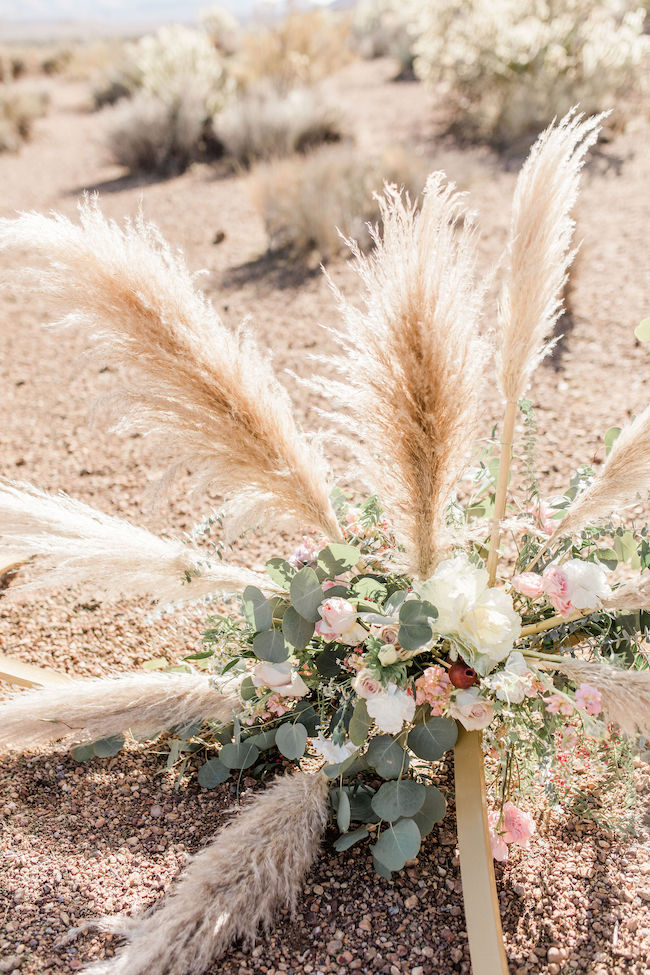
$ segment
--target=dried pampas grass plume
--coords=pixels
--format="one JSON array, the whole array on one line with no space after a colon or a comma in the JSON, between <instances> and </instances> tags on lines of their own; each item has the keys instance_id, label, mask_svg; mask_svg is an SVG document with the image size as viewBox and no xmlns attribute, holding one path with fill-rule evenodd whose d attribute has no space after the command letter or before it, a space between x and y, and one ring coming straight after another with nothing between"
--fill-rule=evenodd
<instances>
[{"instance_id":1,"label":"dried pampas grass plume","mask_svg":"<svg viewBox=\"0 0 650 975\"><path fill-rule=\"evenodd\" d=\"M595 687L600 692L604 716L607 721L617 724L624 733L631 736L639 734L650 736L650 670L641 671L620 669L610 665L587 662L570 658L553 665L576 683L585 682Z\"/></svg>"},{"instance_id":2,"label":"dried pampas grass plume","mask_svg":"<svg viewBox=\"0 0 650 975\"><path fill-rule=\"evenodd\" d=\"M242 708L236 680L212 679L203 674L134 673L117 677L67 681L20 693L7 701L0 703L0 749L26 751L55 740L69 744L106 738L128 731L138 735L155 735L176 725L186 725L209 718L225 723L232 720L232 714Z\"/></svg>"},{"instance_id":3,"label":"dried pampas grass plume","mask_svg":"<svg viewBox=\"0 0 650 975\"><path fill-rule=\"evenodd\" d=\"M611 596L605 601L605 608L618 611L633 611L643 609L650 609L650 573L645 574L627 582L613 590Z\"/></svg>"},{"instance_id":4,"label":"dried pampas grass plume","mask_svg":"<svg viewBox=\"0 0 650 975\"><path fill-rule=\"evenodd\" d=\"M243 523L295 520L302 526L317 526L331 539L341 536L328 494L326 465L321 454L297 428L286 391L277 381L269 363L244 328L235 334L223 325L210 302L198 290L181 256L172 252L155 227L140 218L122 228L104 218L95 200L80 203L80 226L57 214L50 217L28 212L13 220L0 220L0 248L21 248L41 257L47 265L27 269L35 287L63 309L63 324L83 324L101 351L102 360L129 367L123 377L128 387L119 402L123 425L148 433L160 433L173 447L177 464L192 467L195 477L236 501Z\"/></svg>"},{"instance_id":5,"label":"dried pampas grass plume","mask_svg":"<svg viewBox=\"0 0 650 975\"><path fill-rule=\"evenodd\" d=\"M650 485L650 405L633 422L624 427L614 444L604 464L588 488L577 496L545 547L549 547L558 538L577 533L586 525L595 523L609 516L618 508L632 503L637 494L647 495Z\"/></svg>"},{"instance_id":6,"label":"dried pampas grass plume","mask_svg":"<svg viewBox=\"0 0 650 975\"><path fill-rule=\"evenodd\" d=\"M122 927L119 918L97 925L113 931L122 929L131 941L114 958L93 965L87 970L94 975L199 975L237 939L252 942L259 928L267 930L281 908L286 906L293 912L305 877L317 856L327 819L327 779L321 774L308 774L299 772L281 779L253 798L234 820L220 831L215 841L194 857L181 876L174 891L161 905L139 919L126 920Z\"/></svg>"},{"instance_id":7,"label":"dried pampas grass plume","mask_svg":"<svg viewBox=\"0 0 650 975\"><path fill-rule=\"evenodd\" d=\"M339 408L330 418L339 423L353 442L354 457L371 489L376 491L406 550L410 568L420 579L429 576L449 541L445 513L454 484L471 454L481 410L481 390L489 347L478 334L485 288L475 282L476 239L460 195L440 172L429 176L420 212L392 186L379 201L384 232L373 231L376 248L366 257L351 243L356 269L363 286L363 308L350 303L335 289L344 324L336 334L344 355L326 360L343 377L339 383L323 377L318 386Z\"/></svg>"},{"instance_id":8,"label":"dried pampas grass plume","mask_svg":"<svg viewBox=\"0 0 650 975\"><path fill-rule=\"evenodd\" d=\"M192 601L217 592L238 592L249 584L270 592L277 588L261 573L222 563L201 550L178 540L166 540L117 517L108 515L62 494L49 494L27 484L0 481L0 557L5 550L9 563L23 562L35 557L36 576L26 584L11 587L6 594L19 597L35 591L73 586L108 597L148 595L163 603Z\"/></svg>"},{"instance_id":9,"label":"dried pampas grass plume","mask_svg":"<svg viewBox=\"0 0 650 975\"><path fill-rule=\"evenodd\" d=\"M552 346L549 340L562 308L562 292L575 251L570 249L574 226L571 212L577 197L580 174L587 151L596 141L605 114L585 119L573 109L558 123L552 125L541 134L519 174L514 197L508 249L509 264L500 302L501 342L497 359L498 382L507 402L516 404L525 392L534 369Z\"/></svg>"}]
</instances>

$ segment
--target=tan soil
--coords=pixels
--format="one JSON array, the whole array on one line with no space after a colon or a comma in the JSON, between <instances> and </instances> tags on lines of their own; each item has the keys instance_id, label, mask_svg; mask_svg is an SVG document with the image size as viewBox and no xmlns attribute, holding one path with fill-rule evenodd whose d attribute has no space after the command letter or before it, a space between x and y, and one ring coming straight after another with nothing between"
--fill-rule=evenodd
<instances>
[{"instance_id":1,"label":"tan soil","mask_svg":"<svg viewBox=\"0 0 650 975\"><path fill-rule=\"evenodd\" d=\"M88 935L65 947L56 941L81 919L150 904L162 895L187 855L214 834L233 798L229 784L207 793L192 779L175 791L162 757L136 746L114 759L77 766L67 754L4 758L0 764L3 869L0 881L0 972L76 971L84 961L115 949L114 939ZM72 216L82 189L98 190L106 214L121 219L140 205L195 269L208 268L203 284L227 322L234 324L250 313L261 343L272 349L277 368L310 375L309 355L329 346L323 326L335 322L333 303L321 274L302 274L264 257L264 229L249 200L246 176L225 178L214 168L200 164L178 178L158 182L126 177L103 156L100 118L87 112L88 88L56 80L47 82L54 100L51 115L37 124L33 141L16 156L0 156L0 216L22 209L56 209ZM602 459L602 433L647 405L650 374L646 350L636 342L632 330L650 311L647 239L650 223L648 111L637 109L625 132L594 153L586 174L577 222L585 243L575 280L572 327L559 362L540 369L532 391L542 432L539 461L548 493L562 489L577 464ZM161 469L155 448L138 438L120 438L89 422L89 404L115 386L115 373L83 361L84 340L79 332L42 330L50 315L45 299L28 300L12 279L0 298L0 384L4 418L0 428L0 473L69 494L154 528L187 529L209 506L203 498L187 495L187 480L181 476L158 508L146 503L147 490ZM214 965L212 973L373 972L416 975L469 971L452 809L412 867L390 884L376 877L363 848L339 858L328 843L309 880L302 909L295 921L282 920L270 939ZM554 818L542 824L530 847L496 870L511 970L552 975L560 971L613 975L648 971L650 870L643 829L631 840L613 840L595 827ZM25 607L0 601L0 651L85 676L126 669L158 655L174 659L194 647L202 629L202 611L151 619L143 603L128 600L116 607L79 601L71 592ZM397 143L449 173L470 195L480 214L486 265L501 255L517 165L480 148L459 148L435 131L435 109L417 83L390 83L390 63L354 64L331 82L367 150ZM313 428L315 398L288 380L301 421ZM343 290L353 294L357 284L343 259L330 268ZM271 550L270 539L254 538L249 549L258 564ZM486 435L496 417L497 396L486 411ZM638 790L647 787L647 774L638 772ZM451 788L447 770L442 767L441 786ZM218 231L226 233L222 244L212 244Z\"/></svg>"}]
</instances>

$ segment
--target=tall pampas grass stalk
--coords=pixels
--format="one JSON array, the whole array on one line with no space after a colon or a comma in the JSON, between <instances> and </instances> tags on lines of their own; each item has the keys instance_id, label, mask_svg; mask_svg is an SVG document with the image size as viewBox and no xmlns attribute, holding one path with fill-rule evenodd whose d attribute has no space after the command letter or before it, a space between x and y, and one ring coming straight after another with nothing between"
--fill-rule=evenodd
<instances>
[{"instance_id":1,"label":"tall pampas grass stalk","mask_svg":"<svg viewBox=\"0 0 650 975\"><path fill-rule=\"evenodd\" d=\"M270 591L276 590L264 574L221 562L200 549L176 539L163 539L122 519L108 515L62 494L49 494L27 484L0 481L0 556L6 549L9 562L23 562L35 557L35 577L26 584L11 587L8 593L18 597L36 591L74 586L106 597L148 595L163 603L182 603L219 592L241 591L248 584Z\"/></svg>"},{"instance_id":2,"label":"tall pampas grass stalk","mask_svg":"<svg viewBox=\"0 0 650 975\"><path fill-rule=\"evenodd\" d=\"M610 665L584 661L567 657L559 660L552 665L577 683L587 683L595 687L600 692L604 717L607 721L615 723L627 735L633 736L640 734L650 737L650 670L641 671L620 669Z\"/></svg>"},{"instance_id":3,"label":"tall pampas grass stalk","mask_svg":"<svg viewBox=\"0 0 650 975\"><path fill-rule=\"evenodd\" d=\"M211 678L204 674L134 673L111 678L77 679L19 693L11 699L0 703L0 750L26 751L57 740L66 744L103 739L129 731L140 736L154 735L178 725L188 725L206 718L227 723L241 707L237 680Z\"/></svg>"},{"instance_id":4,"label":"tall pampas grass stalk","mask_svg":"<svg viewBox=\"0 0 650 975\"><path fill-rule=\"evenodd\" d=\"M506 403L502 430L499 474L496 489L494 520L487 565L491 585L495 581L501 530L500 524L504 516L518 402L528 387L533 371L552 346L551 334L562 309L562 293L575 252L571 247L574 225L571 213L577 197L580 174L587 151L595 143L604 114L585 119L573 109L558 123L552 125L539 137L519 174L515 191L508 247L508 266L500 303L500 344L497 355L497 379Z\"/></svg>"},{"instance_id":5,"label":"tall pampas grass stalk","mask_svg":"<svg viewBox=\"0 0 650 975\"><path fill-rule=\"evenodd\" d=\"M363 292L363 307L356 306L335 289L344 325L335 333L344 354L325 360L342 376L339 382L324 377L318 384L322 392L337 403L337 412L331 415L351 440L356 469L379 495L410 560L410 568L420 579L429 576L449 540L445 516L452 489L469 458L477 432L482 401L481 392L488 353L487 343L477 334L486 286L475 279L476 237L461 196L440 172L429 176L419 214L413 202L389 185L379 203L384 231L372 231L375 249L366 256L350 241Z\"/></svg>"},{"instance_id":6,"label":"tall pampas grass stalk","mask_svg":"<svg viewBox=\"0 0 650 975\"><path fill-rule=\"evenodd\" d=\"M176 464L190 467L199 482L208 484L236 501L239 518L233 534L249 523L292 520L302 526L315 525L330 538L341 536L328 493L328 471L320 451L298 430L287 394L246 329L233 332L224 326L210 302L198 291L181 255L172 252L155 227L140 217L122 227L104 218L95 200L81 202L79 226L64 217L24 213L17 218L0 220L0 249L23 249L46 264L28 268L27 275L37 289L63 310L63 325L83 325L105 361L126 367L124 396L115 397L124 426L162 435L175 453Z\"/></svg>"},{"instance_id":7,"label":"tall pampas grass stalk","mask_svg":"<svg viewBox=\"0 0 650 975\"><path fill-rule=\"evenodd\" d=\"M306 875L317 856L327 819L327 781L324 775L298 772L280 779L252 799L233 821L221 830L213 843L193 857L178 881L175 889L162 904L143 916L132 920L110 919L98 926L113 931L122 929L130 942L115 957L91 966L88 970L93 975L199 975L237 939L252 942L259 928L267 930L283 906L293 912Z\"/></svg>"},{"instance_id":8,"label":"tall pampas grass stalk","mask_svg":"<svg viewBox=\"0 0 650 975\"><path fill-rule=\"evenodd\" d=\"M647 573L627 582L613 590L611 596L607 599L605 604L607 609L619 611L633 611L643 609L650 609L650 573Z\"/></svg>"}]
</instances>

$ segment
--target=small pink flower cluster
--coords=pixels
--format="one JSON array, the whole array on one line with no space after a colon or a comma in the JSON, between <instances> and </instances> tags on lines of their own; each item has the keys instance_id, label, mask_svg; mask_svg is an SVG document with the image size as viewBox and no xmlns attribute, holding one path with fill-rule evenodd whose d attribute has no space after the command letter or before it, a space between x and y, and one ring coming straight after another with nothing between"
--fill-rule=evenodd
<instances>
[{"instance_id":1,"label":"small pink flower cluster","mask_svg":"<svg viewBox=\"0 0 650 975\"><path fill-rule=\"evenodd\" d=\"M415 682L416 692L416 701L418 705L426 703L430 706L432 715L441 715L446 708L451 694L454 689L449 679L447 672L442 666L435 665L427 668Z\"/></svg>"},{"instance_id":2,"label":"small pink flower cluster","mask_svg":"<svg viewBox=\"0 0 650 975\"><path fill-rule=\"evenodd\" d=\"M598 689L587 683L582 682L578 687L575 694L575 707L591 716L595 716L601 713L602 709L601 695ZM574 704L563 695L553 694L545 700L545 707L547 712L553 714L561 714L565 716L571 716L574 711Z\"/></svg>"},{"instance_id":3,"label":"small pink flower cluster","mask_svg":"<svg viewBox=\"0 0 650 975\"><path fill-rule=\"evenodd\" d=\"M326 543L324 539L319 540L305 536L302 542L288 560L290 565L295 568L301 568L305 566L311 566L315 565L319 553Z\"/></svg>"},{"instance_id":4,"label":"small pink flower cluster","mask_svg":"<svg viewBox=\"0 0 650 975\"><path fill-rule=\"evenodd\" d=\"M508 844L512 843L527 848L531 837L536 831L536 825L531 816L508 801L503 807L503 831L498 831L499 813L495 810L488 812L488 818L491 846L494 859L502 862L507 860L509 855Z\"/></svg>"}]
</instances>

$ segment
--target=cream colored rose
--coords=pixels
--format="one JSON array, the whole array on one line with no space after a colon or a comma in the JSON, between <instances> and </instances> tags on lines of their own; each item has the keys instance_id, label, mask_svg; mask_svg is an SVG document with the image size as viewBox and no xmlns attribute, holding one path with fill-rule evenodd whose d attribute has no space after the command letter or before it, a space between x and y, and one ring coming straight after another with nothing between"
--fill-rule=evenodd
<instances>
[{"instance_id":1,"label":"cream colored rose","mask_svg":"<svg viewBox=\"0 0 650 975\"><path fill-rule=\"evenodd\" d=\"M352 682L352 686L356 694L361 698L368 699L381 692L382 688L381 682L377 680L368 668L362 668Z\"/></svg>"},{"instance_id":2,"label":"cream colored rose","mask_svg":"<svg viewBox=\"0 0 650 975\"><path fill-rule=\"evenodd\" d=\"M454 700L450 704L448 713L462 724L466 730L471 731L483 729L491 722L494 716L494 710L491 704L484 699L479 697L479 688L473 687L466 690L461 690L456 693Z\"/></svg>"},{"instance_id":3,"label":"cream colored rose","mask_svg":"<svg viewBox=\"0 0 650 975\"><path fill-rule=\"evenodd\" d=\"M283 697L302 697L309 692L309 688L289 662L274 664L269 662L261 661L256 666L253 672L253 683L255 687L268 687L275 693Z\"/></svg>"}]
</instances>

